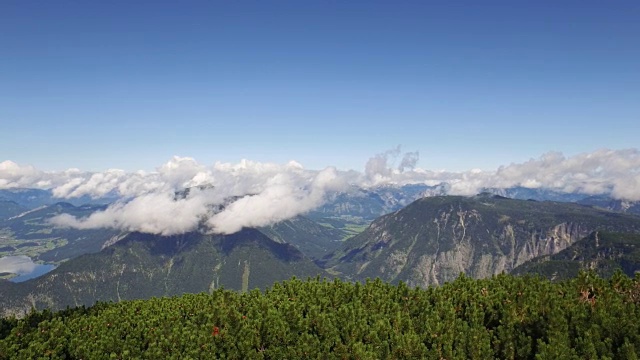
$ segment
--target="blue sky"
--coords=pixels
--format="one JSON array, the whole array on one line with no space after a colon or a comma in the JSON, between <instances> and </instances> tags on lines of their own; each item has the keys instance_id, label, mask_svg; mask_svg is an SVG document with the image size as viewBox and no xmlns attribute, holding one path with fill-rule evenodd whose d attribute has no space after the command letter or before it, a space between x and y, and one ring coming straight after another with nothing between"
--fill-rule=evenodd
<instances>
[{"instance_id":1,"label":"blue sky","mask_svg":"<svg viewBox=\"0 0 640 360\"><path fill-rule=\"evenodd\" d=\"M370 156L401 144L405 151L420 151L419 168L452 170L493 169L500 165L524 161L552 150L570 155L602 148L637 148L640 120L640 2L634 1L401 1L204 1L200 2L150 1L4 1L0 2L0 158L50 171L73 167L95 171L111 168L151 170L175 155L195 157L200 163L235 162L243 158L281 163L293 159L312 169L330 165L361 170Z\"/></svg>"}]
</instances>

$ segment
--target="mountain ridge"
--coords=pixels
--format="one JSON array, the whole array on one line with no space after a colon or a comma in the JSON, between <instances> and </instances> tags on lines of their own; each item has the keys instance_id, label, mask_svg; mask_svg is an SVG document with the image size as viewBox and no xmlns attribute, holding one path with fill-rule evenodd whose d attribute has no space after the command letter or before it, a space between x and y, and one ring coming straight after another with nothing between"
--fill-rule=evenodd
<instances>
[{"instance_id":1,"label":"mountain ridge","mask_svg":"<svg viewBox=\"0 0 640 360\"><path fill-rule=\"evenodd\" d=\"M473 197L449 196L423 198L402 209L377 219L362 233L347 240L341 248L323 259L324 264L328 269L342 274L355 280L378 277L388 281L404 281L413 286L426 286L438 284L455 279L460 273L479 278L510 271L519 265L535 257L557 253L597 229L630 232L640 232L640 217L622 214L569 203L516 200L488 194Z\"/></svg>"}]
</instances>

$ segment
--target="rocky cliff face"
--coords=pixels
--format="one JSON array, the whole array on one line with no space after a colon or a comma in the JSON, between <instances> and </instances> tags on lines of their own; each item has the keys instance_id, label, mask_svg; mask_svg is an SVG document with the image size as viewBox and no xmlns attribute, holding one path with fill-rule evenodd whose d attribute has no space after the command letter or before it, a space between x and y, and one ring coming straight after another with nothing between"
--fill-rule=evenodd
<instances>
[{"instance_id":1,"label":"rocky cliff face","mask_svg":"<svg viewBox=\"0 0 640 360\"><path fill-rule=\"evenodd\" d=\"M461 272L476 278L483 278L503 272L509 272L517 266L535 257L557 253L588 234L588 229L580 224L568 223L562 223L541 232L516 232L511 224L507 224L490 236L501 244L502 249L491 249L484 244L474 244L479 238L465 234L451 238L455 243L453 248L445 251L420 255L406 281L413 285L426 286L454 280Z\"/></svg>"},{"instance_id":2,"label":"rocky cliff face","mask_svg":"<svg viewBox=\"0 0 640 360\"><path fill-rule=\"evenodd\" d=\"M606 277L610 276L619 269L632 278L640 268L640 234L602 232L596 231L565 249L553 255L538 257L526 262L514 269L513 274L537 274L553 280L560 280L575 277L580 270L594 270L601 276Z\"/></svg>"},{"instance_id":3,"label":"rocky cliff face","mask_svg":"<svg viewBox=\"0 0 640 360\"><path fill-rule=\"evenodd\" d=\"M555 254L588 235L591 231L601 228L640 231L640 218L607 212L572 204L515 200L485 195L473 198L453 197L437 197L421 199L401 210L378 219L363 233L347 241L344 247L327 259L327 264L333 270L354 278L378 277L390 281L404 281L413 286L437 285L455 279L460 273L479 278L510 271L529 260L544 255Z\"/></svg>"}]
</instances>

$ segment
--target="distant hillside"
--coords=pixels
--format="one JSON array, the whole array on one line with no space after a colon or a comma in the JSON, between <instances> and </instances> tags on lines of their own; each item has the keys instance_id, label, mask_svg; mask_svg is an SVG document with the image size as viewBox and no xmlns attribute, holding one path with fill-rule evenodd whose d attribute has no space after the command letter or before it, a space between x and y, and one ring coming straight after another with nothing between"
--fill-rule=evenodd
<instances>
[{"instance_id":1,"label":"distant hillside","mask_svg":"<svg viewBox=\"0 0 640 360\"><path fill-rule=\"evenodd\" d=\"M578 201L579 204L589 205L609 210L640 215L640 201L629 201L625 200L613 199L607 196L591 196Z\"/></svg>"},{"instance_id":2,"label":"distant hillside","mask_svg":"<svg viewBox=\"0 0 640 360\"><path fill-rule=\"evenodd\" d=\"M119 235L120 231L109 229L96 229L82 230L56 227L48 222L54 215L67 214L78 217L85 217L96 211L104 208L104 206L94 205L75 206L68 203L57 203L52 205L44 206L15 214L11 217L0 220L0 256L17 255L26 255L36 260L48 262L60 262L83 254L97 252L101 250L104 245Z\"/></svg>"},{"instance_id":3,"label":"distant hillside","mask_svg":"<svg viewBox=\"0 0 640 360\"><path fill-rule=\"evenodd\" d=\"M322 206L310 212L307 216L313 219L331 217L352 217L362 219L371 220L388 213L395 211L424 196L426 196L433 187L421 184L412 184L414 185L396 186L382 186L366 189L353 186L349 191L331 195L326 203Z\"/></svg>"},{"instance_id":4,"label":"distant hillside","mask_svg":"<svg viewBox=\"0 0 640 360\"><path fill-rule=\"evenodd\" d=\"M291 245L275 242L256 229L246 229L232 235L204 235L197 232L174 236L164 236L136 233L130 234L122 240L98 253L85 255L68 261L44 276L21 283L0 282L0 309L6 313L25 311L32 307L60 309L67 306L90 305L97 301L114 301L208 291L222 287L229 289L244 290L269 286L275 282L295 276L302 277L324 275L323 271Z\"/></svg>"},{"instance_id":5,"label":"distant hillside","mask_svg":"<svg viewBox=\"0 0 640 360\"><path fill-rule=\"evenodd\" d=\"M9 218L20 214L28 210L26 208L20 205L14 201L8 200L0 200L0 222Z\"/></svg>"},{"instance_id":6,"label":"distant hillside","mask_svg":"<svg viewBox=\"0 0 640 360\"><path fill-rule=\"evenodd\" d=\"M118 197L113 194L105 196L101 198L92 198L88 196L76 197L67 199L54 196L51 190L24 188L12 188L8 189L0 189L0 200L12 201L27 209L32 209L43 206L50 205L59 202L67 202L77 206L81 206L87 204L96 204L101 205L110 203L116 200Z\"/></svg>"},{"instance_id":7,"label":"distant hillside","mask_svg":"<svg viewBox=\"0 0 640 360\"><path fill-rule=\"evenodd\" d=\"M486 189L483 191L493 194L514 199L525 200L549 201L566 202L577 202L590 196L591 195L580 193L569 193L543 188L529 188L518 186L514 187L506 188L498 188Z\"/></svg>"},{"instance_id":8,"label":"distant hillside","mask_svg":"<svg viewBox=\"0 0 640 360\"><path fill-rule=\"evenodd\" d=\"M0 189L0 200L12 201L25 208L30 209L46 205L49 205L56 202L51 191L47 190L23 188L14 188L10 189Z\"/></svg>"},{"instance_id":9,"label":"distant hillside","mask_svg":"<svg viewBox=\"0 0 640 360\"><path fill-rule=\"evenodd\" d=\"M640 234L627 234L604 232L593 232L588 237L575 243L557 254L535 258L514 269L513 274L538 274L553 280L559 280L571 278L577 276L580 270L595 270L600 276L609 277L617 270L621 270L632 278L640 268Z\"/></svg>"},{"instance_id":10,"label":"distant hillside","mask_svg":"<svg viewBox=\"0 0 640 360\"><path fill-rule=\"evenodd\" d=\"M329 224L323 225L317 222L302 216L298 216L294 218L280 222L270 226L260 228L260 231L264 233L272 239L282 243L288 243L295 246L305 255L313 259L319 259L340 246L344 238L351 234L346 230L341 228L336 228Z\"/></svg>"},{"instance_id":11,"label":"distant hillside","mask_svg":"<svg viewBox=\"0 0 640 360\"><path fill-rule=\"evenodd\" d=\"M640 217L611 212L570 203L526 201L485 194L474 197L441 196L420 199L400 210L377 219L362 233L346 241L341 248L323 259L326 267L349 278L358 279L379 277L388 281L405 281L412 285L427 286L453 280L462 272L477 279L509 271L538 256L556 254L594 231L640 232Z\"/></svg>"}]
</instances>

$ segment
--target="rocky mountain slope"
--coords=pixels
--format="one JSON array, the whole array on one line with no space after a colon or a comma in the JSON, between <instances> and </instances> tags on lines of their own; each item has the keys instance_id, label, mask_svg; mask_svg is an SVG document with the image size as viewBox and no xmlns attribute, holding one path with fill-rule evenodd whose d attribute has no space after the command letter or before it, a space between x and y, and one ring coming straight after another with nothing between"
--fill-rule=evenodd
<instances>
[{"instance_id":1,"label":"rocky mountain slope","mask_svg":"<svg viewBox=\"0 0 640 360\"><path fill-rule=\"evenodd\" d=\"M388 281L406 281L412 286L428 286L454 280L461 272L477 279L509 271L536 257L558 253L596 230L603 230L623 232L640 232L640 217L612 212L569 203L545 202L516 200L488 194L483 194L475 197L439 196L421 199L400 210L377 219L362 233L346 241L340 249L323 259L327 268L348 278L359 279L378 277Z\"/></svg>"},{"instance_id":2,"label":"rocky mountain slope","mask_svg":"<svg viewBox=\"0 0 640 360\"><path fill-rule=\"evenodd\" d=\"M582 270L595 270L601 277L610 277L616 270L620 270L632 278L636 272L640 270L640 234L601 232L597 231L592 233L587 237L573 244L569 247L556 254L538 257L527 262L514 269L513 274L537 274L553 280L560 280L575 277Z\"/></svg>"}]
</instances>

